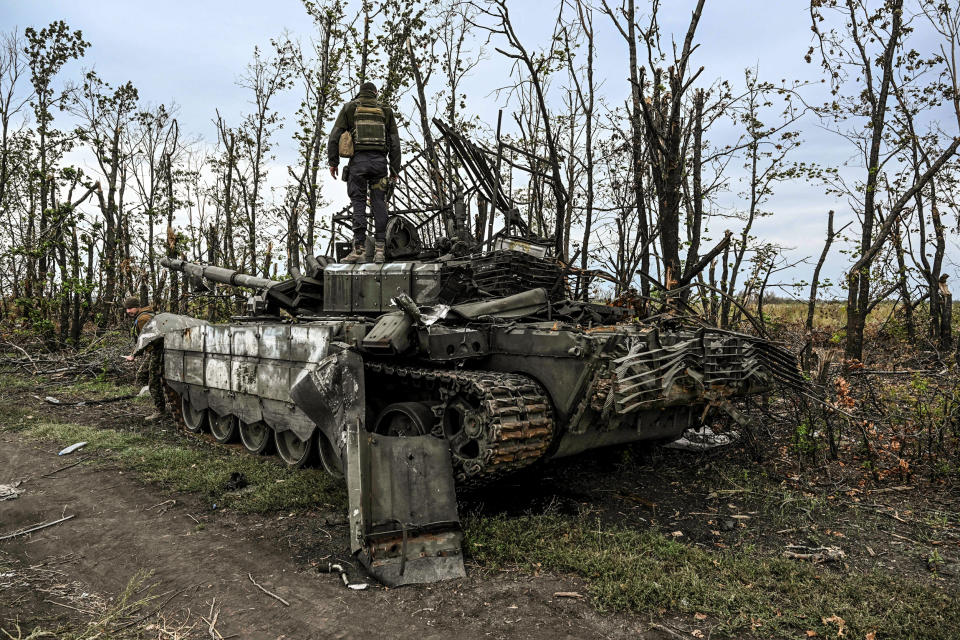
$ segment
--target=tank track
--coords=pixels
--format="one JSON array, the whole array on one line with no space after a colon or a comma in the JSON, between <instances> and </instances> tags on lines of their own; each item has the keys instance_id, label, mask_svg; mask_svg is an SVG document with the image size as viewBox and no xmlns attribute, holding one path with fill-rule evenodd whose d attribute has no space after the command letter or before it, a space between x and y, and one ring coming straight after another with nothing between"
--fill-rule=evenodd
<instances>
[{"instance_id":1,"label":"tank track","mask_svg":"<svg viewBox=\"0 0 960 640\"><path fill-rule=\"evenodd\" d=\"M532 465L547 453L555 433L555 428L550 400L540 385L530 377L518 374L396 366L380 362L366 362L367 371L396 378L398 384L431 389L444 407L455 398L466 398L476 405L480 426L478 455L466 458L451 447L456 480L463 486L478 486ZM186 430L181 408L180 395L165 383L164 389L172 416L181 430ZM439 427L432 432L435 436L444 437L443 429Z\"/></svg>"},{"instance_id":2,"label":"tank track","mask_svg":"<svg viewBox=\"0 0 960 640\"><path fill-rule=\"evenodd\" d=\"M479 436L473 439L480 445L477 456L466 457L451 446L457 482L467 485L483 484L531 465L545 455L553 439L555 428L550 400L541 386L526 375L494 372L438 369L401 366L380 362L366 362L367 371L397 378L398 383L430 388L437 392L444 408L454 399L465 398L475 405L479 426ZM433 435L444 436L442 429Z\"/></svg>"}]
</instances>

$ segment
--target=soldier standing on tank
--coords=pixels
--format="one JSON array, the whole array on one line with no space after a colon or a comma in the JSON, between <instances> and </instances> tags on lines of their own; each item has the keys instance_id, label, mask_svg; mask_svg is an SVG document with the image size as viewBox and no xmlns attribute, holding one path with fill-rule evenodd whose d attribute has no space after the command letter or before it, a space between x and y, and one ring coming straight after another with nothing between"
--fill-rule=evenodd
<instances>
[{"instance_id":1,"label":"soldier standing on tank","mask_svg":"<svg viewBox=\"0 0 960 640\"><path fill-rule=\"evenodd\" d=\"M345 171L348 193L353 209L354 250L342 261L346 263L365 262L365 247L367 224L366 203L368 191L375 225L375 263L384 263L384 247L387 218L386 193L391 181L395 181L399 175L401 160L399 135L393 110L377 102L377 89L373 83L365 82L361 86L356 98L344 105L340 111L328 140L328 161L331 175L336 179L341 151L341 136L348 131L353 139L353 153Z\"/></svg>"},{"instance_id":2,"label":"soldier standing on tank","mask_svg":"<svg viewBox=\"0 0 960 640\"><path fill-rule=\"evenodd\" d=\"M146 418L147 422L161 419L167 412L162 380L163 366L163 352L156 342L145 348L146 356L138 367L136 380L138 384L147 386L155 404L156 411ZM139 299L133 296L125 298L124 305L126 315L134 320L131 332L135 345L145 325L156 315L151 306L141 306ZM134 353L124 357L128 361L134 361Z\"/></svg>"}]
</instances>

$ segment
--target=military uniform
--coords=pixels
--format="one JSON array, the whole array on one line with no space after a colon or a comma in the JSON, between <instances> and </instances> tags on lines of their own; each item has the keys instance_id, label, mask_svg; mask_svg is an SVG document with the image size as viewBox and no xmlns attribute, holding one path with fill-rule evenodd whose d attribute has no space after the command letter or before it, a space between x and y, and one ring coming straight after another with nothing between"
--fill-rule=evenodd
<instances>
[{"instance_id":1,"label":"military uniform","mask_svg":"<svg viewBox=\"0 0 960 640\"><path fill-rule=\"evenodd\" d=\"M153 343L145 349L147 357L143 358L138 368L136 379L138 384L148 386L158 412L165 412L166 404L163 386L163 354L162 349L157 343ZM141 308L134 321L134 325L130 330L135 343L146 324L154 317L155 313L150 306Z\"/></svg>"},{"instance_id":2,"label":"military uniform","mask_svg":"<svg viewBox=\"0 0 960 640\"><path fill-rule=\"evenodd\" d=\"M399 175L401 160L399 136L394 111L376 101L376 91L372 84L364 83L355 99L345 104L338 115L328 141L328 161L331 168L339 166L339 141L344 132L350 132L354 141L354 154L346 167L348 193L353 209L354 246L362 248L365 244L367 227L366 204L368 190L375 227L375 240L379 250L384 243L387 220L386 194L389 186L388 175Z\"/></svg>"}]
</instances>

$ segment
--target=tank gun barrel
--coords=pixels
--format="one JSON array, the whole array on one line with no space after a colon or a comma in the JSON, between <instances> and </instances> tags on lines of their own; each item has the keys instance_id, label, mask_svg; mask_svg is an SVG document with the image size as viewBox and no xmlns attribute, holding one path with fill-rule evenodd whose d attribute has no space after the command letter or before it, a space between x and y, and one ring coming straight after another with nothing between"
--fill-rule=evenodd
<instances>
[{"instance_id":1,"label":"tank gun barrel","mask_svg":"<svg viewBox=\"0 0 960 640\"><path fill-rule=\"evenodd\" d=\"M278 283L270 279L253 276L236 271L216 266L193 263L180 259L165 257L161 261L161 265L171 270L182 272L193 278L203 279L224 284L261 290L267 289Z\"/></svg>"}]
</instances>

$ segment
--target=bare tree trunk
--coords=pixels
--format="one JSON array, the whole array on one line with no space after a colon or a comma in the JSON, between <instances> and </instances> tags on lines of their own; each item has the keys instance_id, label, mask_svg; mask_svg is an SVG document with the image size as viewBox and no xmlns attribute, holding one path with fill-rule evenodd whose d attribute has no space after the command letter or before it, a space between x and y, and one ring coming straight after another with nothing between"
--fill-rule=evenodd
<instances>
[{"instance_id":1,"label":"bare tree trunk","mask_svg":"<svg viewBox=\"0 0 960 640\"><path fill-rule=\"evenodd\" d=\"M952 334L952 295L946 283L947 275L945 274L940 277L938 291L940 298L941 313L940 322L940 333L938 343L939 347L943 350L947 350L951 348L953 343Z\"/></svg>"},{"instance_id":2,"label":"bare tree trunk","mask_svg":"<svg viewBox=\"0 0 960 640\"><path fill-rule=\"evenodd\" d=\"M590 241L592 232L595 197L594 174L595 170L594 153L594 112L595 104L594 61L595 53L593 19L593 11L582 0L578 0L577 5L579 24L587 40L586 72L586 87L581 87L577 71L570 67L570 76L574 83L578 99L585 118L585 154L584 169L586 176L586 186L583 236L582 234L580 267L583 272L587 271L589 264ZM575 292L585 300L589 297L588 287L581 277L580 285L583 290ZM569 181L572 189L573 181ZM569 166L574 166L572 160Z\"/></svg>"},{"instance_id":3,"label":"bare tree trunk","mask_svg":"<svg viewBox=\"0 0 960 640\"><path fill-rule=\"evenodd\" d=\"M635 204L640 214L638 218L640 240L643 247L639 269L642 274L650 276L650 253L648 245L649 231L644 205L643 177L646 167L643 143L642 96L640 79L638 73L635 0L628 0L626 7L621 7L620 11L623 17L623 23L618 20L613 10L608 6L607 1L603 0L604 10L610 17L628 45L631 98L630 120L631 128L631 160L632 182ZM641 276L641 293L645 301L650 295L650 280Z\"/></svg>"},{"instance_id":4,"label":"bare tree trunk","mask_svg":"<svg viewBox=\"0 0 960 640\"><path fill-rule=\"evenodd\" d=\"M899 222L895 225L895 229L891 236L893 240L898 269L897 274L898 289L901 300L904 305L904 320L908 338L911 343L915 342L916 336L915 325L913 313L913 308L907 278L907 268L905 262L905 253L901 233L901 226Z\"/></svg>"},{"instance_id":5,"label":"bare tree trunk","mask_svg":"<svg viewBox=\"0 0 960 640\"><path fill-rule=\"evenodd\" d=\"M225 230L222 238L225 250L222 255L228 260L229 269L238 269L234 244L234 211L236 206L234 188L234 173L236 169L237 158L236 145L236 132L228 128L218 113L217 120L218 133L224 148L225 156L222 176L223 186L222 206L224 214Z\"/></svg>"},{"instance_id":6,"label":"bare tree trunk","mask_svg":"<svg viewBox=\"0 0 960 640\"><path fill-rule=\"evenodd\" d=\"M692 276L692 269L698 260L701 241L703 213L702 160L703 109L705 97L703 90L695 90L693 100L693 124L692 165L690 169L692 184L692 201L688 209L689 220L688 227L688 248L683 276L684 280L689 281ZM689 295L689 288L680 294L685 301Z\"/></svg>"},{"instance_id":7,"label":"bare tree trunk","mask_svg":"<svg viewBox=\"0 0 960 640\"><path fill-rule=\"evenodd\" d=\"M172 154L168 153L166 157L166 171L165 175L167 194L167 231L166 254L168 258L178 258L177 236L173 224L173 218L175 206L172 171ZM180 313L180 285L179 273L173 270L169 270L170 280L168 311L172 313Z\"/></svg>"},{"instance_id":8,"label":"bare tree trunk","mask_svg":"<svg viewBox=\"0 0 960 640\"><path fill-rule=\"evenodd\" d=\"M73 309L70 333L70 339L73 344L78 344L82 332L82 328L86 313L81 314L80 262L81 258L79 248L77 226L75 222L71 227L71 273L74 284L73 298L72 311Z\"/></svg>"},{"instance_id":9,"label":"bare tree trunk","mask_svg":"<svg viewBox=\"0 0 960 640\"><path fill-rule=\"evenodd\" d=\"M432 188L435 204L439 206L443 204L444 195L442 173L430 124L430 119L427 109L426 84L429 80L429 74L425 78L420 67L420 63L416 58L411 42L407 40L407 47L412 71L417 91L417 95L414 101L419 115L421 132L429 171L428 181Z\"/></svg>"},{"instance_id":10,"label":"bare tree trunk","mask_svg":"<svg viewBox=\"0 0 960 640\"><path fill-rule=\"evenodd\" d=\"M363 37L361 45L360 58L359 82L361 84L367 80L367 69L369 54L370 35L371 15L370 16L371 7L368 1L364 0L362 11L364 15Z\"/></svg>"},{"instance_id":11,"label":"bare tree trunk","mask_svg":"<svg viewBox=\"0 0 960 640\"><path fill-rule=\"evenodd\" d=\"M806 345L804 351L804 366L809 371L812 367L812 345L813 327L820 275L823 266L836 235L833 229L834 217L834 210L829 210L828 215L827 233L823 249L814 270L810 285L805 326L806 330Z\"/></svg>"}]
</instances>

